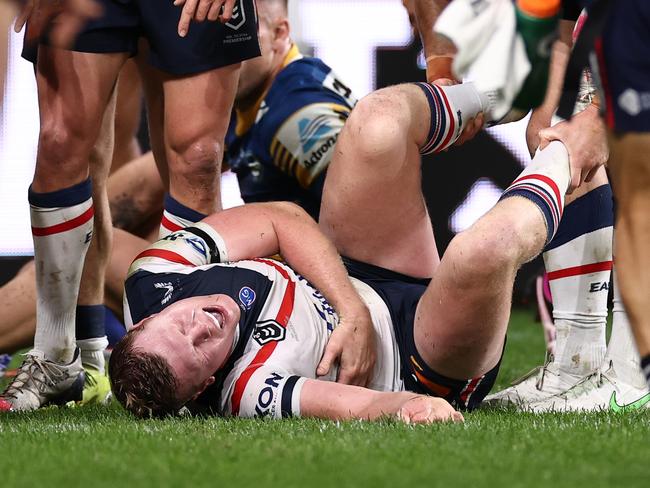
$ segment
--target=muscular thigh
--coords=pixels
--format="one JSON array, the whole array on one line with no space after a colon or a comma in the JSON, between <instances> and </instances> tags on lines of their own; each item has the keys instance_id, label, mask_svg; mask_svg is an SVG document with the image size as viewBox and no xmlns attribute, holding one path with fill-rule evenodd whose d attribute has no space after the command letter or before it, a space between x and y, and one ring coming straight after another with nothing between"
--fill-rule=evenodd
<instances>
[{"instance_id":1,"label":"muscular thigh","mask_svg":"<svg viewBox=\"0 0 650 488\"><path fill-rule=\"evenodd\" d=\"M401 85L376 92L361 100L352 113L339 137L334 156L329 168L324 188L320 219L321 227L335 243L340 253L354 259L415 277L430 277L438 262L438 256L431 225L421 190L421 165L418 144L424 140L428 128L429 110L426 98L415 85Z\"/></svg>"},{"instance_id":2,"label":"muscular thigh","mask_svg":"<svg viewBox=\"0 0 650 488\"><path fill-rule=\"evenodd\" d=\"M76 52L40 45L37 65L37 81L41 122L41 131L59 131L74 145L78 145L80 151L89 152L95 143L102 123L103 114L111 96L119 71L127 56L123 53L101 54Z\"/></svg>"}]
</instances>

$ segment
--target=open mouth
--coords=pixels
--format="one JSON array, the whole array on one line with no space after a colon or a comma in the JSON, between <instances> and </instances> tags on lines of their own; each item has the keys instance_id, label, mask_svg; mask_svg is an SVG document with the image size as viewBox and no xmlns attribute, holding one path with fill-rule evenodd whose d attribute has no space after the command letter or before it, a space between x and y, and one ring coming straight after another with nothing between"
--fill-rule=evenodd
<instances>
[{"instance_id":1,"label":"open mouth","mask_svg":"<svg viewBox=\"0 0 650 488\"><path fill-rule=\"evenodd\" d=\"M202 310L212 321L218 329L222 330L224 322L224 316L221 310L215 307L204 307Z\"/></svg>"}]
</instances>

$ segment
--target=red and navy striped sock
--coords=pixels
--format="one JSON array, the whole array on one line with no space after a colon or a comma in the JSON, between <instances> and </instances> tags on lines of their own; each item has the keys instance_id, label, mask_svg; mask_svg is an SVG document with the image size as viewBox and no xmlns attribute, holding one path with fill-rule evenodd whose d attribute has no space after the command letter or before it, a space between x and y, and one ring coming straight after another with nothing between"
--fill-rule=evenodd
<instances>
[{"instance_id":1,"label":"red and navy striped sock","mask_svg":"<svg viewBox=\"0 0 650 488\"><path fill-rule=\"evenodd\" d=\"M458 139L466 125L467 121L473 118L480 112L488 110L489 101L487 97L479 93L473 83L466 83L450 86L440 86L428 83L416 83L422 90L427 98L430 109L430 124L427 138L420 148L420 153L424 155L439 152L449 147Z\"/></svg>"},{"instance_id":2,"label":"red and navy striped sock","mask_svg":"<svg viewBox=\"0 0 650 488\"><path fill-rule=\"evenodd\" d=\"M207 216L186 206L176 200L169 194L165 194L163 215L160 226L159 235L160 238L164 237L171 233L175 232L202 220Z\"/></svg>"},{"instance_id":3,"label":"red and navy striped sock","mask_svg":"<svg viewBox=\"0 0 650 488\"><path fill-rule=\"evenodd\" d=\"M563 144L558 141L554 141L542 151L538 152L532 161L521 174L502 194L501 200L515 196L526 198L537 206L543 215L547 229L547 243L551 241L557 231L563 212L565 194L570 180L570 171L567 151Z\"/></svg>"}]
</instances>

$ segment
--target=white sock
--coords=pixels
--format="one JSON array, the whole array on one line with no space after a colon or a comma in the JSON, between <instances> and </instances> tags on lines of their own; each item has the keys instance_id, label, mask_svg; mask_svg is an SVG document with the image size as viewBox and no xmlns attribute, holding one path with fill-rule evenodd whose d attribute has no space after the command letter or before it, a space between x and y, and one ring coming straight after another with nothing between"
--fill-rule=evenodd
<instances>
[{"instance_id":1,"label":"white sock","mask_svg":"<svg viewBox=\"0 0 650 488\"><path fill-rule=\"evenodd\" d=\"M69 363L73 357L75 346L75 312L81 276L86 252L92 239L93 224L92 187L89 179L70 188L48 193L37 193L29 190L30 210L34 248L37 291L37 316L34 349L43 353L46 359L62 363Z\"/></svg>"},{"instance_id":2,"label":"white sock","mask_svg":"<svg viewBox=\"0 0 650 488\"><path fill-rule=\"evenodd\" d=\"M108 345L108 340L106 336L89 339L80 339L76 341L81 353L81 360L84 367L89 367L97 370L103 375L105 371L105 360L104 351Z\"/></svg>"},{"instance_id":3,"label":"white sock","mask_svg":"<svg viewBox=\"0 0 650 488\"><path fill-rule=\"evenodd\" d=\"M553 314L557 335L554 361L561 371L577 376L583 376L592 372L602 364L605 352L605 338L607 310L607 299L612 261L612 249L613 215L611 190L607 184L593 190L567 206L558 233L548 246L543 255L550 285L553 303Z\"/></svg>"},{"instance_id":4,"label":"white sock","mask_svg":"<svg viewBox=\"0 0 650 488\"><path fill-rule=\"evenodd\" d=\"M617 282L616 270L614 267L614 282L612 331L605 358L605 367L611 362L616 373L617 378L640 389L646 388L645 377L640 367L640 358L625 309L621 298Z\"/></svg>"}]
</instances>

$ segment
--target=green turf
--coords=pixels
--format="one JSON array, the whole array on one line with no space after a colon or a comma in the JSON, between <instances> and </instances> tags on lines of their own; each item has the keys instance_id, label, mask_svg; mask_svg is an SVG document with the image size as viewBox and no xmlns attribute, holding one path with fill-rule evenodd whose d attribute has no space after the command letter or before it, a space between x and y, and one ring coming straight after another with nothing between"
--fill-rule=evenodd
<instances>
[{"instance_id":1,"label":"green turf","mask_svg":"<svg viewBox=\"0 0 650 488\"><path fill-rule=\"evenodd\" d=\"M481 411L466 415L465 425L407 426L387 421L373 424L361 422L336 423L301 419L281 421L202 419L170 419L162 421L135 421L114 405L109 408L51 409L28 414L0 415L0 479L6 487L95 486L203 486L279 487L296 486L400 486L591 487L648 486L650 474L649 464L650 417L644 412L619 415L609 413L587 414L542 415ZM543 340L539 327L532 324L528 314L516 312L509 333L508 346L499 381L502 385L531 368L543 357Z\"/></svg>"}]
</instances>

